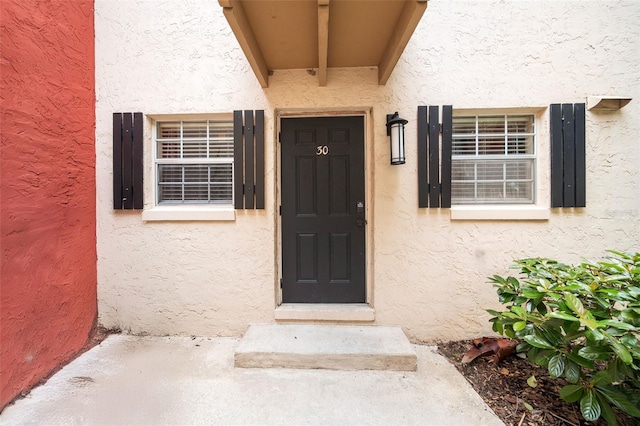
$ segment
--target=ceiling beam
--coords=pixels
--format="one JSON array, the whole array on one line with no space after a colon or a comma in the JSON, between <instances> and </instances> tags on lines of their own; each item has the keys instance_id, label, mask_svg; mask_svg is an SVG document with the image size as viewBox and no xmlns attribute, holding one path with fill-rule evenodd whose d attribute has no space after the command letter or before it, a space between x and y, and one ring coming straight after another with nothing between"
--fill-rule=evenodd
<instances>
[{"instance_id":1,"label":"ceiling beam","mask_svg":"<svg viewBox=\"0 0 640 426\"><path fill-rule=\"evenodd\" d=\"M329 29L329 7L330 0L318 0L318 62L319 66L318 70L319 86L326 86L327 82L328 49Z\"/></svg>"},{"instance_id":2,"label":"ceiling beam","mask_svg":"<svg viewBox=\"0 0 640 426\"><path fill-rule=\"evenodd\" d=\"M249 63L260 83L263 88L268 87L269 70L261 50L250 25L240 0L219 0L219 4L223 7L223 12Z\"/></svg>"},{"instance_id":3,"label":"ceiling beam","mask_svg":"<svg viewBox=\"0 0 640 426\"><path fill-rule=\"evenodd\" d=\"M405 4L388 43L382 56L378 68L378 75L379 85L384 85L386 83L424 13L427 7L427 0L405 0Z\"/></svg>"}]
</instances>

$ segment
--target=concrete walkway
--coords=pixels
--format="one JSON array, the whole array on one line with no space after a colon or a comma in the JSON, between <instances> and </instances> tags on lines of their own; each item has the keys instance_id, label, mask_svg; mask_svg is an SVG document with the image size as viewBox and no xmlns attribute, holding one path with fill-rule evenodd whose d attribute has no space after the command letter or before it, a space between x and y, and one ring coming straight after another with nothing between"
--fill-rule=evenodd
<instances>
[{"instance_id":1,"label":"concrete walkway","mask_svg":"<svg viewBox=\"0 0 640 426\"><path fill-rule=\"evenodd\" d=\"M23 399L6 408L0 415L1 425L322 425L503 425L448 361L437 354L435 347L414 345L418 358L417 372L377 371L353 371L233 368L233 355L239 339L228 338L150 337L112 335L99 345L76 359Z\"/></svg>"}]
</instances>

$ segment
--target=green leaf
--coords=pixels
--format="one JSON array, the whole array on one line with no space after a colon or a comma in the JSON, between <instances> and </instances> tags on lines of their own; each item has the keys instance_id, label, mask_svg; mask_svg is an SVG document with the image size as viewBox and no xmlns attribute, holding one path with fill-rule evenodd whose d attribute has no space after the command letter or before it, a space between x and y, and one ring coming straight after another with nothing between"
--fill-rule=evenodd
<instances>
[{"instance_id":1,"label":"green leaf","mask_svg":"<svg viewBox=\"0 0 640 426\"><path fill-rule=\"evenodd\" d=\"M590 340L600 341L604 339L604 335L601 332L594 328L593 328L586 330L585 335L589 341Z\"/></svg>"},{"instance_id":2,"label":"green leaf","mask_svg":"<svg viewBox=\"0 0 640 426\"><path fill-rule=\"evenodd\" d=\"M579 330L580 326L579 322L569 321L565 321L563 325L564 330L567 335L576 333Z\"/></svg>"},{"instance_id":3,"label":"green leaf","mask_svg":"<svg viewBox=\"0 0 640 426\"><path fill-rule=\"evenodd\" d=\"M499 294L499 302L502 304L506 304L510 302L513 298L513 295L507 295L500 293Z\"/></svg>"},{"instance_id":4,"label":"green leaf","mask_svg":"<svg viewBox=\"0 0 640 426\"><path fill-rule=\"evenodd\" d=\"M601 414L609 426L616 426L617 424L616 417L615 413L609 404L606 398L598 392L596 390L596 396L603 412Z\"/></svg>"},{"instance_id":5,"label":"green leaf","mask_svg":"<svg viewBox=\"0 0 640 426\"><path fill-rule=\"evenodd\" d=\"M551 324L545 324L542 328L542 332L545 339L554 347L561 346L563 341L563 336L560 332L557 326L550 327Z\"/></svg>"},{"instance_id":6,"label":"green leaf","mask_svg":"<svg viewBox=\"0 0 640 426\"><path fill-rule=\"evenodd\" d=\"M619 359L611 361L607 365L607 370L606 368L607 373L612 379L614 381L618 381L622 379L623 379L624 375L622 375L620 370L618 369L618 365L620 364L625 365Z\"/></svg>"},{"instance_id":7,"label":"green leaf","mask_svg":"<svg viewBox=\"0 0 640 426\"><path fill-rule=\"evenodd\" d=\"M636 337L633 334L627 333L620 338L621 343L625 345L630 348L637 348L638 346L638 341Z\"/></svg>"},{"instance_id":8,"label":"green leaf","mask_svg":"<svg viewBox=\"0 0 640 426\"><path fill-rule=\"evenodd\" d=\"M567 356L571 361L572 361L578 364L578 365L588 369L592 369L594 368L594 364L592 360L587 359L579 355L574 353L567 354Z\"/></svg>"},{"instance_id":9,"label":"green leaf","mask_svg":"<svg viewBox=\"0 0 640 426\"><path fill-rule=\"evenodd\" d=\"M571 321L579 322L581 320L569 314L555 311L546 314L545 317L547 317Z\"/></svg>"},{"instance_id":10,"label":"green leaf","mask_svg":"<svg viewBox=\"0 0 640 426\"><path fill-rule=\"evenodd\" d=\"M600 320L602 321L597 321L598 326L602 327L607 326L629 331L636 331L637 329L638 328L630 324L624 322L612 320Z\"/></svg>"},{"instance_id":11,"label":"green leaf","mask_svg":"<svg viewBox=\"0 0 640 426\"><path fill-rule=\"evenodd\" d=\"M617 274L619 275L611 275L602 280L602 282L606 283L614 281L627 281L630 277L627 275L621 274Z\"/></svg>"},{"instance_id":12,"label":"green leaf","mask_svg":"<svg viewBox=\"0 0 640 426\"><path fill-rule=\"evenodd\" d=\"M504 328L504 334L508 337L512 339L515 339L515 334L511 328Z\"/></svg>"},{"instance_id":13,"label":"green leaf","mask_svg":"<svg viewBox=\"0 0 640 426\"><path fill-rule=\"evenodd\" d=\"M528 403L525 401L523 401L523 404L526 409L531 412L532 410L533 412L533 407Z\"/></svg>"},{"instance_id":14,"label":"green leaf","mask_svg":"<svg viewBox=\"0 0 640 426\"><path fill-rule=\"evenodd\" d=\"M536 308L541 315L545 315L546 314L548 310L546 305L538 299L535 300L537 300L536 304Z\"/></svg>"},{"instance_id":15,"label":"green leaf","mask_svg":"<svg viewBox=\"0 0 640 426\"><path fill-rule=\"evenodd\" d=\"M609 359L611 355L611 351L607 349L598 347L590 346L585 346L578 351L578 354L582 357L589 360L604 360Z\"/></svg>"},{"instance_id":16,"label":"green leaf","mask_svg":"<svg viewBox=\"0 0 640 426\"><path fill-rule=\"evenodd\" d=\"M569 382L574 384L579 381L581 372L580 368L578 364L570 360L568 360L565 365L564 374L566 378Z\"/></svg>"},{"instance_id":17,"label":"green leaf","mask_svg":"<svg viewBox=\"0 0 640 426\"><path fill-rule=\"evenodd\" d=\"M527 383L530 387L535 388L536 388L538 384L536 379L534 375L532 375L527 379Z\"/></svg>"},{"instance_id":18,"label":"green leaf","mask_svg":"<svg viewBox=\"0 0 640 426\"><path fill-rule=\"evenodd\" d=\"M594 386L605 386L610 384L613 382L613 378L609 372L608 370L602 370L597 372L597 373L593 375L590 381Z\"/></svg>"},{"instance_id":19,"label":"green leaf","mask_svg":"<svg viewBox=\"0 0 640 426\"><path fill-rule=\"evenodd\" d=\"M549 361L548 368L549 373L552 378L557 378L561 376L564 371L565 364L563 355L559 353L551 357Z\"/></svg>"},{"instance_id":20,"label":"green leaf","mask_svg":"<svg viewBox=\"0 0 640 426\"><path fill-rule=\"evenodd\" d=\"M504 278L498 275L496 275L487 278L491 281L489 282L493 282L497 284L504 284L505 282Z\"/></svg>"},{"instance_id":21,"label":"green leaf","mask_svg":"<svg viewBox=\"0 0 640 426\"><path fill-rule=\"evenodd\" d=\"M632 357L627 348L621 343L616 339L612 337L607 334L604 335L609 342L613 350L616 354L625 364L630 365L633 361Z\"/></svg>"},{"instance_id":22,"label":"green leaf","mask_svg":"<svg viewBox=\"0 0 640 426\"><path fill-rule=\"evenodd\" d=\"M539 350L538 348L539 351L534 360L534 364L535 363L545 368L549 367L548 366L549 360L554 353L554 351L545 349L546 350Z\"/></svg>"},{"instance_id":23,"label":"green leaf","mask_svg":"<svg viewBox=\"0 0 640 426\"><path fill-rule=\"evenodd\" d=\"M553 349L553 346L548 343L545 339L539 336L535 335L529 335L524 337L524 340L532 346L543 349Z\"/></svg>"},{"instance_id":24,"label":"green leaf","mask_svg":"<svg viewBox=\"0 0 640 426\"><path fill-rule=\"evenodd\" d=\"M581 385L566 385L560 390L560 394L561 398L567 402L572 403L577 401L581 399L584 393L585 388Z\"/></svg>"},{"instance_id":25,"label":"green leaf","mask_svg":"<svg viewBox=\"0 0 640 426\"><path fill-rule=\"evenodd\" d=\"M526 324L527 324L526 321L520 321L513 324L513 330L517 332L525 328Z\"/></svg>"},{"instance_id":26,"label":"green leaf","mask_svg":"<svg viewBox=\"0 0 640 426\"><path fill-rule=\"evenodd\" d=\"M609 335L614 337L619 338L625 334L626 332L623 330L618 329L610 327L606 329L606 331Z\"/></svg>"},{"instance_id":27,"label":"green leaf","mask_svg":"<svg viewBox=\"0 0 640 426\"><path fill-rule=\"evenodd\" d=\"M572 311L580 317L586 316L586 311L582 303L574 294L570 293L565 293L564 297L567 305Z\"/></svg>"},{"instance_id":28,"label":"green leaf","mask_svg":"<svg viewBox=\"0 0 640 426\"><path fill-rule=\"evenodd\" d=\"M620 312L620 316L627 322L629 322L634 325L636 326L640 326L640 313L636 313L633 309L625 309L624 311Z\"/></svg>"},{"instance_id":29,"label":"green leaf","mask_svg":"<svg viewBox=\"0 0 640 426\"><path fill-rule=\"evenodd\" d=\"M526 317L526 313L524 309L522 307L518 306L512 306L510 310L518 316L518 318L523 319Z\"/></svg>"},{"instance_id":30,"label":"green leaf","mask_svg":"<svg viewBox=\"0 0 640 426\"><path fill-rule=\"evenodd\" d=\"M506 281L508 285L509 284L513 288L517 290L519 287L519 283L517 279L511 276L509 276Z\"/></svg>"},{"instance_id":31,"label":"green leaf","mask_svg":"<svg viewBox=\"0 0 640 426\"><path fill-rule=\"evenodd\" d=\"M640 417L640 408L633 403L626 395L614 387L612 386L600 386L596 388L598 392L605 396L608 401L612 403L621 410L630 415L634 417Z\"/></svg>"},{"instance_id":32,"label":"green leaf","mask_svg":"<svg viewBox=\"0 0 640 426\"><path fill-rule=\"evenodd\" d=\"M585 315L580 317L580 324L590 329L594 329L598 328L598 324L597 322L591 313L587 311Z\"/></svg>"},{"instance_id":33,"label":"green leaf","mask_svg":"<svg viewBox=\"0 0 640 426\"><path fill-rule=\"evenodd\" d=\"M535 329L533 325L534 324L527 323L525 327L517 332L517 336L520 338L522 338L527 335L536 333L535 332Z\"/></svg>"},{"instance_id":34,"label":"green leaf","mask_svg":"<svg viewBox=\"0 0 640 426\"><path fill-rule=\"evenodd\" d=\"M519 306L526 302L527 300L526 298L519 296L513 300L513 304L517 306Z\"/></svg>"},{"instance_id":35,"label":"green leaf","mask_svg":"<svg viewBox=\"0 0 640 426\"><path fill-rule=\"evenodd\" d=\"M526 288L522 289L522 295L527 298L532 299L539 299L543 297L543 293L540 292L529 288Z\"/></svg>"},{"instance_id":36,"label":"green leaf","mask_svg":"<svg viewBox=\"0 0 640 426\"><path fill-rule=\"evenodd\" d=\"M597 420L600 416L601 412L601 408L594 394L593 390L588 390L586 394L584 395L580 401L580 406L581 412L586 421L593 421Z\"/></svg>"},{"instance_id":37,"label":"green leaf","mask_svg":"<svg viewBox=\"0 0 640 426\"><path fill-rule=\"evenodd\" d=\"M525 342L519 342L516 348L516 352L519 353L526 351L528 348L529 350L527 354L528 356L530 352L534 350L538 350L537 348L533 348Z\"/></svg>"}]
</instances>

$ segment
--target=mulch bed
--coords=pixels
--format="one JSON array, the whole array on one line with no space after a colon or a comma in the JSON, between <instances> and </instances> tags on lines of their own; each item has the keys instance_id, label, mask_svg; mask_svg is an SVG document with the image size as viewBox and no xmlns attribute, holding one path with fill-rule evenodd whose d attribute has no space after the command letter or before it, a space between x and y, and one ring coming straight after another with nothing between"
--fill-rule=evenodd
<instances>
[{"instance_id":1,"label":"mulch bed","mask_svg":"<svg viewBox=\"0 0 640 426\"><path fill-rule=\"evenodd\" d=\"M608 424L601 418L594 422L587 422L582 418L578 404L568 404L559 397L559 391L567 382L560 379L551 379L546 369L535 365L524 359L513 355L494 365L488 357L478 358L468 364L462 364L461 359L472 345L471 340L446 342L438 344L439 352L451 362L506 425L522 426L553 425L590 425L603 426ZM618 425L627 426L640 424L637 420L618 412ZM527 384L527 379L534 375L538 385L534 388Z\"/></svg>"}]
</instances>

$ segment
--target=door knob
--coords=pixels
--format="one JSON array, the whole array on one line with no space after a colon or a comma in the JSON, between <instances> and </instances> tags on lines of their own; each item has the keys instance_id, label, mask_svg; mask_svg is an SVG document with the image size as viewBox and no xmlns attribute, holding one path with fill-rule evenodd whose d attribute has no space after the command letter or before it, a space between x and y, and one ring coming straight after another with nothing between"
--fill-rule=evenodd
<instances>
[{"instance_id":1,"label":"door knob","mask_svg":"<svg viewBox=\"0 0 640 426\"><path fill-rule=\"evenodd\" d=\"M356 225L359 227L363 227L366 223L367 222L363 219L360 218L356 219Z\"/></svg>"}]
</instances>

